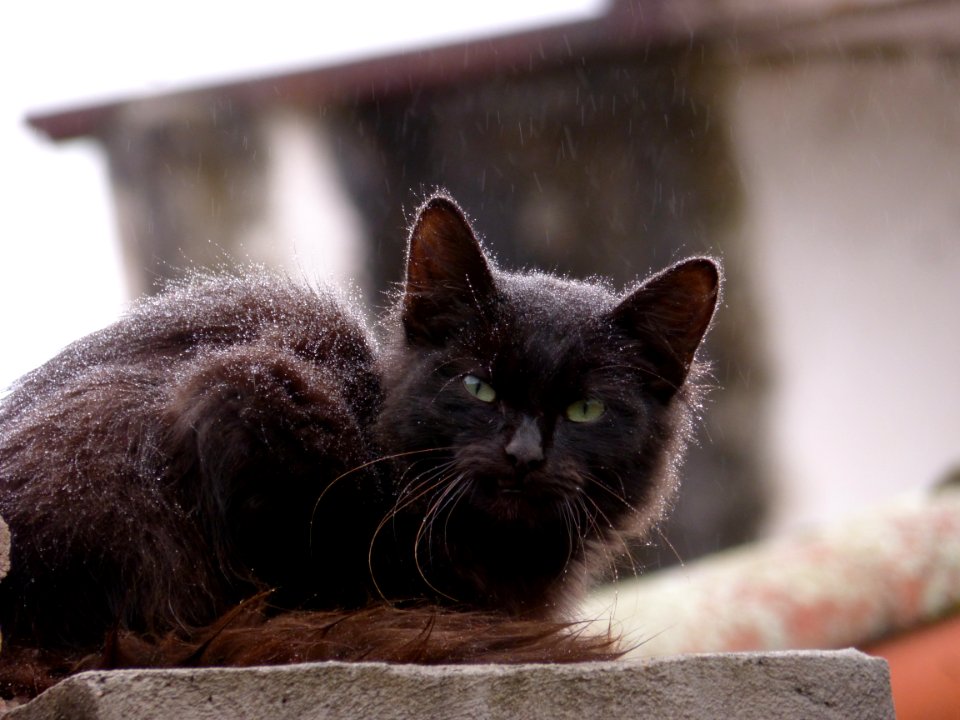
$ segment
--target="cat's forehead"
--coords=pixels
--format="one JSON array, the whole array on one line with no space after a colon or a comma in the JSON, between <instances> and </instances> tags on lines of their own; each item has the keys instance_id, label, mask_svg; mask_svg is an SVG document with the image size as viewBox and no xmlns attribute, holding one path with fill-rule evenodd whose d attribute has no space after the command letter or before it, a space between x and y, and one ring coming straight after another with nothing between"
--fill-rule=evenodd
<instances>
[{"instance_id":1,"label":"cat's forehead","mask_svg":"<svg viewBox=\"0 0 960 720\"><path fill-rule=\"evenodd\" d=\"M547 275L518 275L509 277L499 285L503 302L498 320L489 330L491 334L479 351L501 373L506 372L516 380L534 385L567 373L587 363L598 331L604 327L603 319L616 302L616 297L602 286L567 280Z\"/></svg>"},{"instance_id":2,"label":"cat's forehead","mask_svg":"<svg viewBox=\"0 0 960 720\"><path fill-rule=\"evenodd\" d=\"M591 283L563 278L545 274L504 275L498 284L507 306L507 313L528 330L563 334L576 331L589 324L594 324L613 308L617 297L604 285L598 282Z\"/></svg>"}]
</instances>

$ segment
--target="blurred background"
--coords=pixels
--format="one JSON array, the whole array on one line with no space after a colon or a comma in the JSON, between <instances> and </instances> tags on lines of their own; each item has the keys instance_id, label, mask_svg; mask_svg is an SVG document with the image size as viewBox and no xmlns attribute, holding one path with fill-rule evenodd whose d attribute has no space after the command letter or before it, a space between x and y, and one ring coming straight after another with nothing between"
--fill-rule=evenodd
<instances>
[{"instance_id":1,"label":"blurred background","mask_svg":"<svg viewBox=\"0 0 960 720\"><path fill-rule=\"evenodd\" d=\"M0 386L5 386L76 338L115 320L129 301L192 267L254 262L276 265L299 277L356 281L375 310L400 275L406 220L426 191L447 187L468 211L503 266L544 268L576 276L605 275L622 286L689 254L711 253L724 259L727 278L725 304L708 345L716 382L666 542L643 550L642 563L652 568L753 539L830 522L882 500L931 487L960 464L960 17L955 1L738 0L489 2L460 11L452 3L418 2L319 8L278 0L251 13L228 4L167 2L152 16L103 0L55 10L33 4L5 10L0 128L2 195L0 258Z\"/></svg>"}]
</instances>

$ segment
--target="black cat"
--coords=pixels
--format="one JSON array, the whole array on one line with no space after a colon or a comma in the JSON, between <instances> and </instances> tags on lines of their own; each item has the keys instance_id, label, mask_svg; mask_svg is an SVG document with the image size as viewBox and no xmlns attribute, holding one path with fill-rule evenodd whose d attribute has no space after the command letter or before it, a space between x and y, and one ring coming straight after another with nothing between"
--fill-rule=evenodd
<instances>
[{"instance_id":1,"label":"black cat","mask_svg":"<svg viewBox=\"0 0 960 720\"><path fill-rule=\"evenodd\" d=\"M593 566L617 551L622 532L645 532L660 517L677 481L675 475L698 405L696 350L711 322L719 290L718 265L702 257L681 262L620 297L602 283L499 270L487 257L459 207L439 194L422 205L410 234L405 287L385 319L380 345L365 326L360 312L336 291L308 289L268 274L196 277L138 305L119 322L76 343L17 383L0 405L0 513L12 530L11 572L0 586L0 676L10 692L25 692L22 669L29 659L56 678L89 652L101 659L92 665L231 663L326 657L449 660L502 658L510 653L502 638L544 637L543 622L562 621ZM304 649L266 656L250 650L268 643L238 635L234 650L211 651L212 639L224 639L244 602L272 590L255 623L290 641L290 617L309 624L309 610L322 630L367 623L356 651ZM422 639L425 607L439 638L447 624L460 644L469 635L472 649L454 651L442 643L420 655L395 651L390 630L411 626Z\"/></svg>"}]
</instances>

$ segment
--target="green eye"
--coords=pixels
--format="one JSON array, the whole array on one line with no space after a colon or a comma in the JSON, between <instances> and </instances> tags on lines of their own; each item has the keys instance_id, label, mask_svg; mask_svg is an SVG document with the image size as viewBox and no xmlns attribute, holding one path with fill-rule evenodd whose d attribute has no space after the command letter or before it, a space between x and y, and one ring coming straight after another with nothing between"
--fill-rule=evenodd
<instances>
[{"instance_id":1,"label":"green eye","mask_svg":"<svg viewBox=\"0 0 960 720\"><path fill-rule=\"evenodd\" d=\"M601 401L592 399L576 401L568 406L565 412L566 417L572 422L585 423L594 421L600 418L605 412L605 407Z\"/></svg>"},{"instance_id":2,"label":"green eye","mask_svg":"<svg viewBox=\"0 0 960 720\"><path fill-rule=\"evenodd\" d=\"M472 375L466 375L463 379L463 385L471 395L484 402L489 403L496 399L496 392L493 387L489 384Z\"/></svg>"}]
</instances>

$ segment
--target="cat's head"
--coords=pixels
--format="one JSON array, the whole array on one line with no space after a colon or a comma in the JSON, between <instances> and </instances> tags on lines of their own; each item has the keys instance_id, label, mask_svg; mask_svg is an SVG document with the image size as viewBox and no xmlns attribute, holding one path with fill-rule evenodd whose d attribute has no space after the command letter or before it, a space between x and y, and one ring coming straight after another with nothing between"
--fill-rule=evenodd
<instances>
[{"instance_id":1,"label":"cat's head","mask_svg":"<svg viewBox=\"0 0 960 720\"><path fill-rule=\"evenodd\" d=\"M484 251L463 212L449 196L436 195L422 206L411 228L404 289L395 309L396 338L386 360L386 403L378 428L386 452L403 453L403 498L431 513L467 513L504 527L563 525L577 541L605 535L611 526L621 532L632 524L647 525L658 515L673 485L673 470L681 454L698 400L696 351L711 322L719 293L720 273L712 259L696 258L678 263L620 295L601 282L581 282L539 273L511 273L499 270Z\"/></svg>"}]
</instances>

